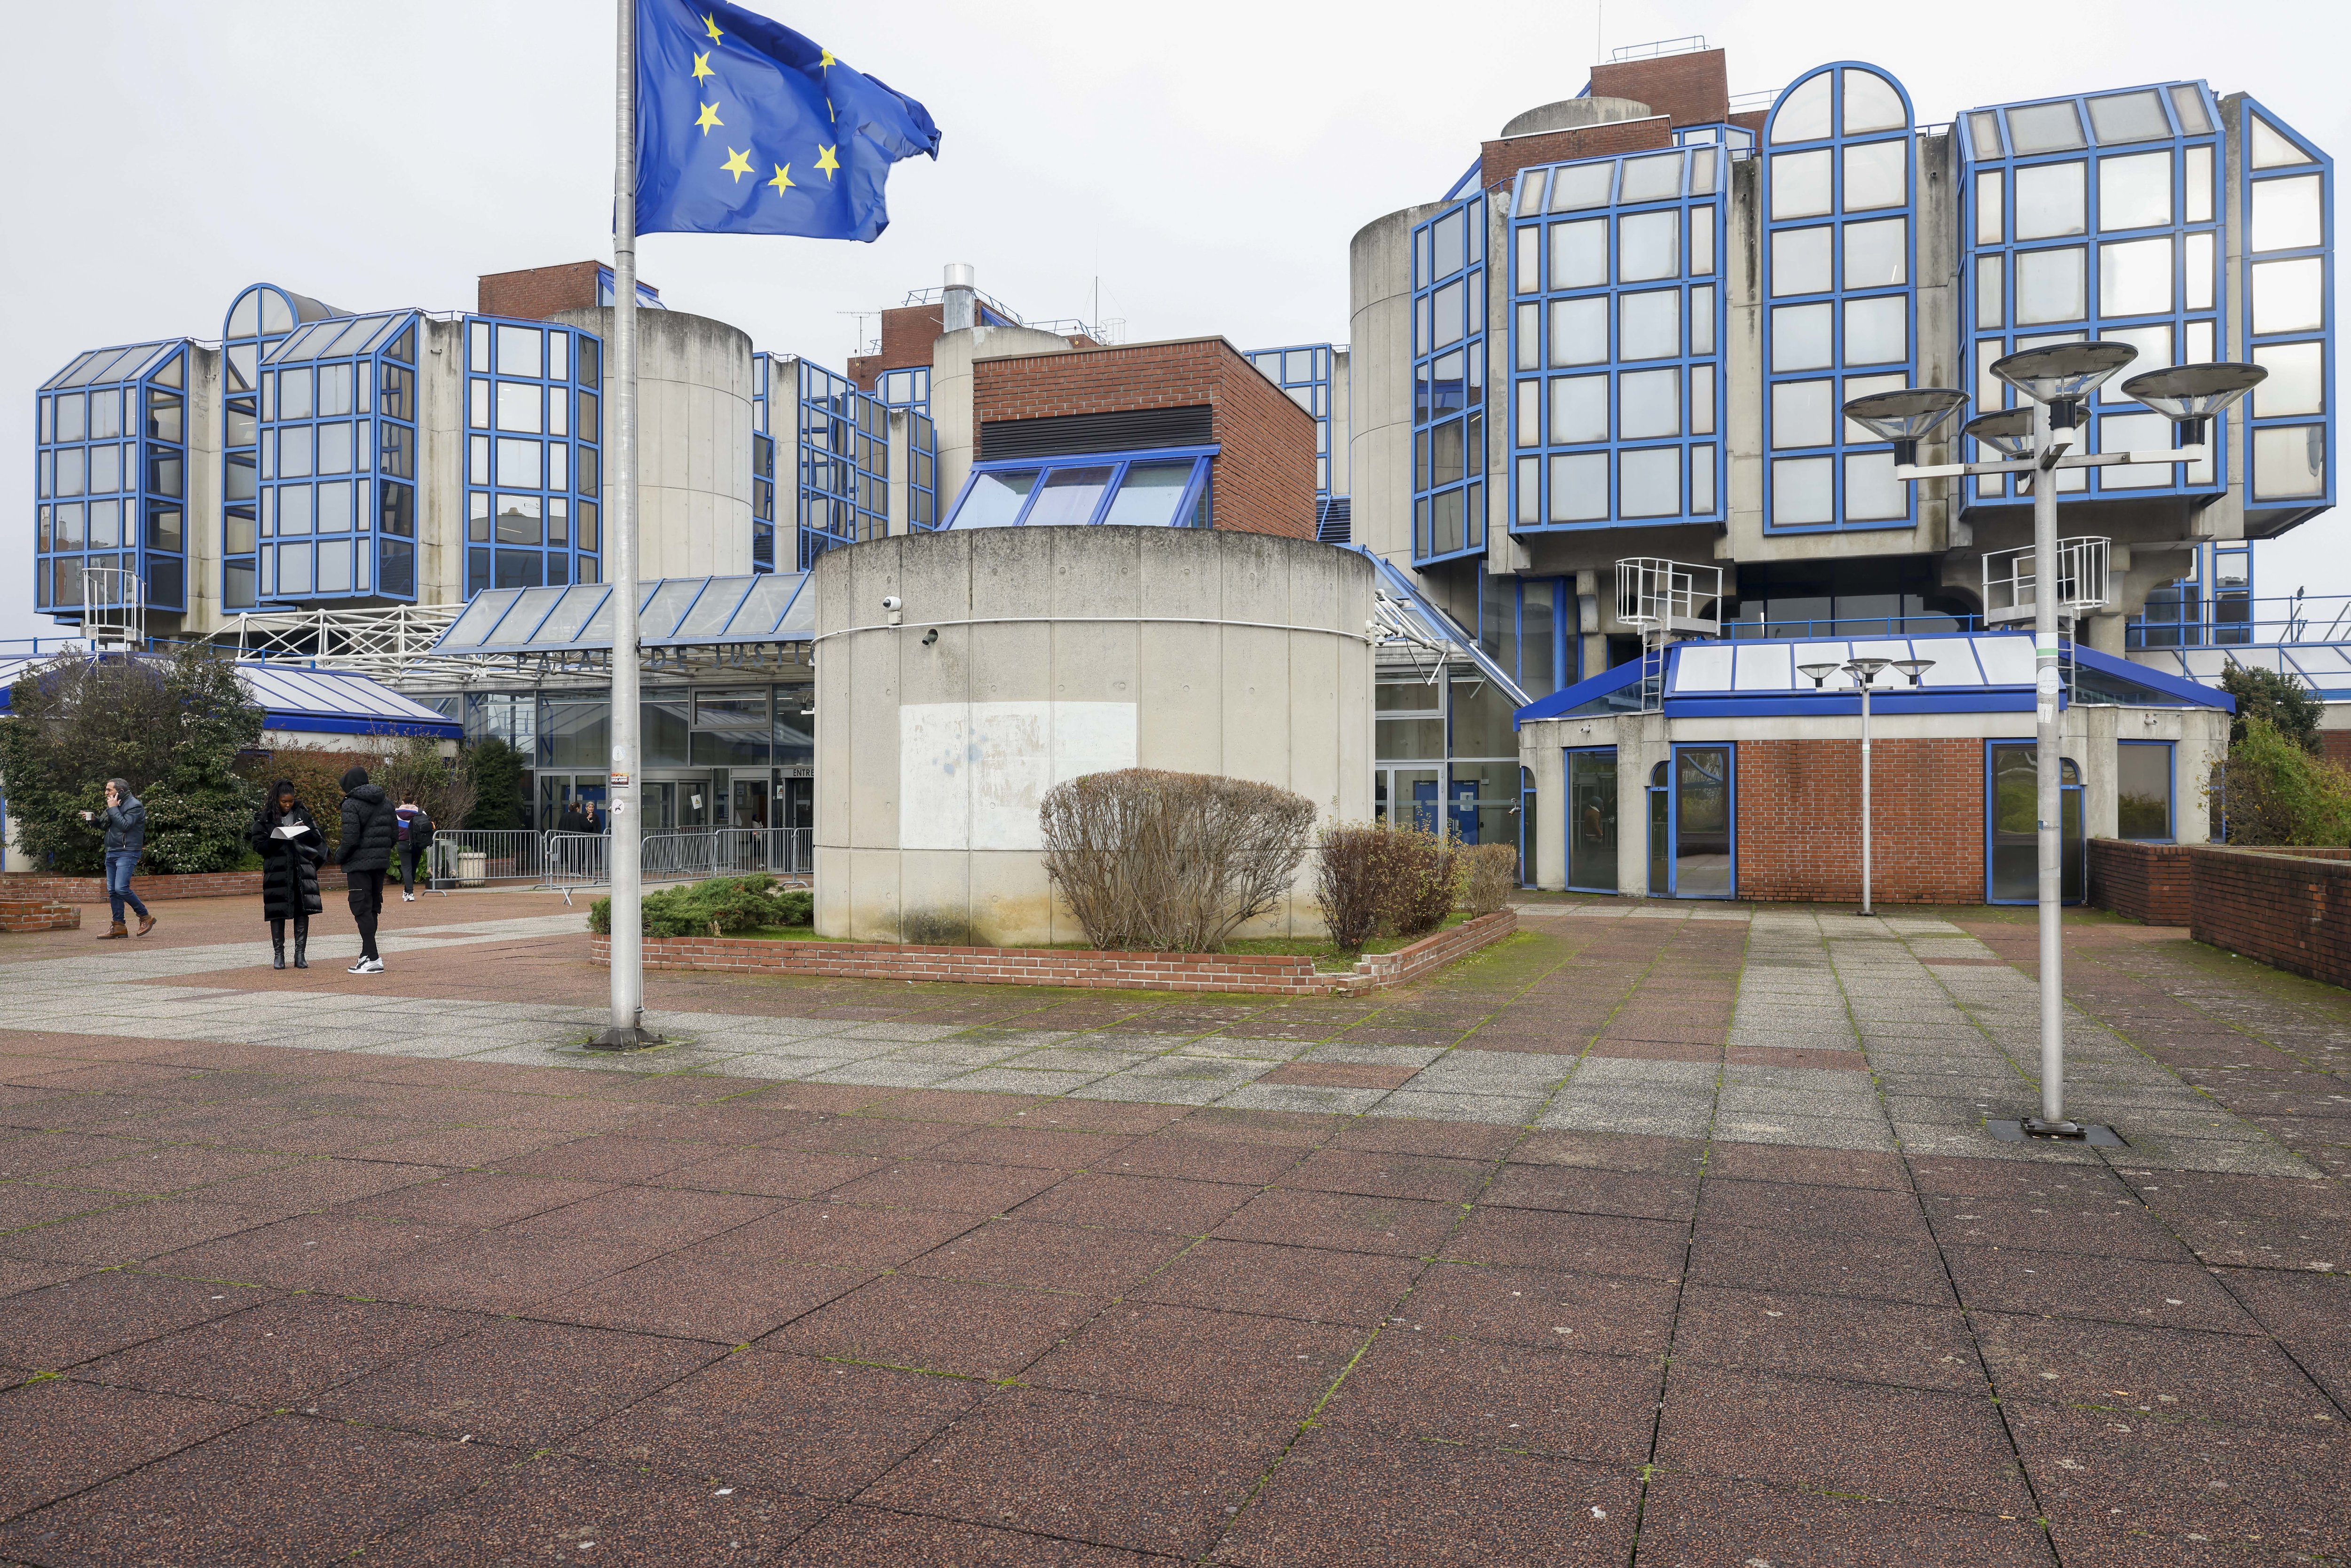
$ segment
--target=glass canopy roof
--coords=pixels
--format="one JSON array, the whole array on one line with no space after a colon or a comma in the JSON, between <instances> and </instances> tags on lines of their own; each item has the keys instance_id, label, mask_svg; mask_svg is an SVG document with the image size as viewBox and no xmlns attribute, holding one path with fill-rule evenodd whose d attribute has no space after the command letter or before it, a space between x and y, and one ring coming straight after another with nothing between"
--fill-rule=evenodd
<instances>
[{"instance_id":1,"label":"glass canopy roof","mask_svg":"<svg viewBox=\"0 0 2351 1568\"><path fill-rule=\"evenodd\" d=\"M188 340L176 339L155 342L109 348L84 353L41 384L43 390L110 383L136 379Z\"/></svg>"},{"instance_id":2,"label":"glass canopy roof","mask_svg":"<svg viewBox=\"0 0 2351 1568\"><path fill-rule=\"evenodd\" d=\"M762 575L660 580L639 585L641 641L648 648L813 640L815 612L814 596L804 591L808 573L777 573ZM612 589L605 584L483 591L436 642L433 653L446 655L524 653L605 649L612 646Z\"/></svg>"},{"instance_id":3,"label":"glass canopy roof","mask_svg":"<svg viewBox=\"0 0 2351 1568\"><path fill-rule=\"evenodd\" d=\"M243 662L234 666L239 682L266 713L265 727L275 729L460 738L463 727L437 710L428 708L362 675L297 665ZM0 660L0 713L8 710L12 685L30 670L57 662L55 656Z\"/></svg>"}]
</instances>

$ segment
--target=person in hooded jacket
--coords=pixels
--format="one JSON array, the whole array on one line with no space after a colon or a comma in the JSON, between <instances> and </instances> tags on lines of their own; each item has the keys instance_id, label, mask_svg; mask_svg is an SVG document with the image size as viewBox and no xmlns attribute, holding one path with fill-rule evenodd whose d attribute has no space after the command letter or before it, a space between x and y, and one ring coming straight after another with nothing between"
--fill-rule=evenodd
<instances>
[{"instance_id":1,"label":"person in hooded jacket","mask_svg":"<svg viewBox=\"0 0 2351 1568\"><path fill-rule=\"evenodd\" d=\"M248 835L251 848L263 858L263 911L271 930L274 969L287 968L286 924L290 918L294 928L294 967L306 968L309 915L322 911L317 869L326 853L324 839L308 809L300 803L291 780L278 780L255 818Z\"/></svg>"},{"instance_id":2,"label":"person in hooded jacket","mask_svg":"<svg viewBox=\"0 0 2351 1568\"><path fill-rule=\"evenodd\" d=\"M347 972L356 975L381 974L385 968L377 948L377 931L386 878L397 841L398 821L394 806L381 788L370 782L365 768L354 767L342 776L341 832L337 859L346 873L348 900L361 938L361 955Z\"/></svg>"},{"instance_id":3,"label":"person in hooded jacket","mask_svg":"<svg viewBox=\"0 0 2351 1568\"><path fill-rule=\"evenodd\" d=\"M396 839L404 902L414 902L416 872L420 862L427 864L428 889L431 875L427 858L436 825L422 807L413 802L402 802L396 809Z\"/></svg>"}]
</instances>

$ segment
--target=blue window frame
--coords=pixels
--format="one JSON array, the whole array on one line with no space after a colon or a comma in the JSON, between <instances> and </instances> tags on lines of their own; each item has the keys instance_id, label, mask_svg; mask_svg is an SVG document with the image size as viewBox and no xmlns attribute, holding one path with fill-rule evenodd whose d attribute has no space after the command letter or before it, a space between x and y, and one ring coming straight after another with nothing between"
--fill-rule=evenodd
<instances>
[{"instance_id":1,"label":"blue window frame","mask_svg":"<svg viewBox=\"0 0 2351 1568\"><path fill-rule=\"evenodd\" d=\"M2117 744L2116 793L2117 799L2116 837L2126 841L2168 842L2176 841L2176 789L2175 744L2169 741L2124 740Z\"/></svg>"},{"instance_id":2,"label":"blue window frame","mask_svg":"<svg viewBox=\"0 0 2351 1568\"><path fill-rule=\"evenodd\" d=\"M2189 572L2175 581L2150 591L2142 611L2126 622L2126 646L2129 649L2241 645L2252 642L2253 587L2253 554L2248 544L2205 543L2193 550Z\"/></svg>"},{"instance_id":3,"label":"blue window frame","mask_svg":"<svg viewBox=\"0 0 2351 1568\"><path fill-rule=\"evenodd\" d=\"M1511 201L1510 528L1518 533L1723 520L1726 504L1723 450L1727 388L1721 368L1728 304L1723 282L1728 154L1715 145L1521 170Z\"/></svg>"},{"instance_id":4,"label":"blue window frame","mask_svg":"<svg viewBox=\"0 0 2351 1568\"><path fill-rule=\"evenodd\" d=\"M1566 862L1565 881L1568 890L1614 894L1619 892L1617 752L1614 746L1563 748L1563 818L1562 824Z\"/></svg>"},{"instance_id":5,"label":"blue window frame","mask_svg":"<svg viewBox=\"0 0 2351 1568\"><path fill-rule=\"evenodd\" d=\"M223 597L227 606L346 600L415 601L419 426L418 349L423 328L415 311L399 310L352 317L340 316L302 325L262 351L252 396L251 459L232 471L246 495L224 506L224 577L243 603Z\"/></svg>"},{"instance_id":6,"label":"blue window frame","mask_svg":"<svg viewBox=\"0 0 2351 1568\"><path fill-rule=\"evenodd\" d=\"M940 527L937 490L937 447L935 420L921 407L907 408L909 470L907 477L908 525L914 530L931 531Z\"/></svg>"},{"instance_id":7,"label":"blue window frame","mask_svg":"<svg viewBox=\"0 0 2351 1568\"><path fill-rule=\"evenodd\" d=\"M2032 740L1985 740L1984 745L1985 899L1990 904L2033 904L2038 900L2037 747ZM2061 902L2074 905L2085 903L2088 874L2082 776L2076 760L2061 757Z\"/></svg>"},{"instance_id":8,"label":"blue window frame","mask_svg":"<svg viewBox=\"0 0 2351 1568\"><path fill-rule=\"evenodd\" d=\"M1733 743L1675 743L1671 755L1669 895L1687 899L1735 899L1737 895L1737 842L1736 748Z\"/></svg>"},{"instance_id":9,"label":"blue window frame","mask_svg":"<svg viewBox=\"0 0 2351 1568\"><path fill-rule=\"evenodd\" d=\"M752 519L753 523L753 571L770 572L775 569L776 476L775 441L770 425L770 377L775 368L775 357L764 352L753 353Z\"/></svg>"},{"instance_id":10,"label":"blue window frame","mask_svg":"<svg viewBox=\"0 0 2351 1568\"><path fill-rule=\"evenodd\" d=\"M524 588L601 581L602 343L595 334L541 322L469 315L463 321L465 364L465 597L494 588Z\"/></svg>"},{"instance_id":11,"label":"blue window frame","mask_svg":"<svg viewBox=\"0 0 2351 1568\"><path fill-rule=\"evenodd\" d=\"M1485 475L1486 429L1486 200L1480 195L1455 204L1413 231L1414 476L1414 559L1416 564L1482 554L1486 548L1487 509Z\"/></svg>"},{"instance_id":12,"label":"blue window frame","mask_svg":"<svg viewBox=\"0 0 2351 1568\"><path fill-rule=\"evenodd\" d=\"M2047 343L2096 340L2129 342L2139 353L2131 367L2100 390L2085 438L2091 450L2158 449L2172 444L2169 423L2121 392L2123 382L2138 372L2227 358L2229 340L2219 303L2225 252L2221 148L2217 107L2202 82L2183 81L1970 110L1958 124L1962 162L1959 302L1964 384L1980 413L2017 404L2017 394L1990 370L2002 355ZM2061 495L2133 497L2216 495L2227 486L2229 458L2225 420L2213 429L2213 456L2198 465L2130 465L2063 471L2056 479ZM1973 505L2024 505L2006 475L1969 479L1965 498ZM1972 441L1966 443L1970 461L1998 457Z\"/></svg>"},{"instance_id":13,"label":"blue window frame","mask_svg":"<svg viewBox=\"0 0 2351 1568\"><path fill-rule=\"evenodd\" d=\"M174 340L88 351L45 382L37 394L34 606L60 619L76 620L92 592L103 601L125 597L119 578L102 578L86 591L86 570L128 571L137 576L143 602L157 611L182 612L187 603L187 403L188 340Z\"/></svg>"},{"instance_id":14,"label":"blue window frame","mask_svg":"<svg viewBox=\"0 0 2351 1568\"><path fill-rule=\"evenodd\" d=\"M2246 533L2265 535L2314 516L2334 504L2334 290L2332 161L2264 107L2248 98L2241 102L2240 137L2245 265L2242 329L2252 360L2271 371L2249 400L2251 467Z\"/></svg>"},{"instance_id":15,"label":"blue window frame","mask_svg":"<svg viewBox=\"0 0 2351 1568\"><path fill-rule=\"evenodd\" d=\"M781 376L791 366L796 394L796 496L798 570L810 570L818 556L835 547L887 535L888 445L885 407L844 376L802 359L777 358L773 371Z\"/></svg>"},{"instance_id":16,"label":"blue window frame","mask_svg":"<svg viewBox=\"0 0 2351 1568\"><path fill-rule=\"evenodd\" d=\"M1327 499L1332 493L1332 345L1325 343L1294 345L1250 351L1247 356L1260 372L1315 418L1317 432L1317 499Z\"/></svg>"},{"instance_id":17,"label":"blue window frame","mask_svg":"<svg viewBox=\"0 0 2351 1568\"><path fill-rule=\"evenodd\" d=\"M600 265L598 271L599 292L598 304L608 308L614 305L616 298L616 278L611 267ZM635 287L640 308L666 309L657 288L640 279Z\"/></svg>"},{"instance_id":18,"label":"blue window frame","mask_svg":"<svg viewBox=\"0 0 2351 1568\"><path fill-rule=\"evenodd\" d=\"M976 464L943 527L959 528L1059 525L1071 526L1212 527L1210 465L1220 448L1213 445L1081 455L1047 459L1005 460Z\"/></svg>"},{"instance_id":19,"label":"blue window frame","mask_svg":"<svg viewBox=\"0 0 2351 1568\"><path fill-rule=\"evenodd\" d=\"M1872 66L1846 61L1820 67L1800 78L1776 99L1766 124L1762 193L1764 521L1770 533L1907 528L1913 519L1912 487L1894 480L1891 447L1844 419L1839 411L1853 397L1909 384L1918 361L1917 186L1910 100L1899 82Z\"/></svg>"},{"instance_id":20,"label":"blue window frame","mask_svg":"<svg viewBox=\"0 0 2351 1568\"><path fill-rule=\"evenodd\" d=\"M1567 629L1573 599L1573 579L1496 577L1480 571L1478 636L1480 647L1517 685L1529 700L1540 699L1579 680L1580 643Z\"/></svg>"},{"instance_id":21,"label":"blue window frame","mask_svg":"<svg viewBox=\"0 0 2351 1568\"><path fill-rule=\"evenodd\" d=\"M931 372L929 366L883 371L875 379L875 395L886 407L914 409L928 413Z\"/></svg>"},{"instance_id":22,"label":"blue window frame","mask_svg":"<svg viewBox=\"0 0 2351 1568\"><path fill-rule=\"evenodd\" d=\"M237 296L225 317L222 358L223 412L221 493L223 499L222 603L229 611L255 609L259 603L260 367L262 361L304 324L349 316L348 312L273 284L253 284Z\"/></svg>"}]
</instances>

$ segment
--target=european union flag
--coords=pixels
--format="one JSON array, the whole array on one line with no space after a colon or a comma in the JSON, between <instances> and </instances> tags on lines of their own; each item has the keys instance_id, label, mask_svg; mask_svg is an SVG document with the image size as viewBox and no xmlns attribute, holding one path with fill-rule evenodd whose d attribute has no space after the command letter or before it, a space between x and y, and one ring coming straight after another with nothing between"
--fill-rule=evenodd
<instances>
[{"instance_id":1,"label":"european union flag","mask_svg":"<svg viewBox=\"0 0 2351 1568\"><path fill-rule=\"evenodd\" d=\"M935 157L942 135L924 105L835 60L831 51L768 18L717 0L636 0L637 232L771 234L872 241L888 225L884 185L891 163L919 152Z\"/></svg>"}]
</instances>

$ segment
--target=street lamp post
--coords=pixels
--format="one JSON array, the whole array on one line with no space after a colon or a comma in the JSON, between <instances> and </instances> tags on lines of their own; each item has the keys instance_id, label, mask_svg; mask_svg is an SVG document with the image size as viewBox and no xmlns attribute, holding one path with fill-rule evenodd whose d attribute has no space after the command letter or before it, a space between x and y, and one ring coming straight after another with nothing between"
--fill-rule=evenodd
<instances>
[{"instance_id":1,"label":"street lamp post","mask_svg":"<svg viewBox=\"0 0 2351 1568\"><path fill-rule=\"evenodd\" d=\"M2033 504L2037 872L2042 1062L2042 1114L2020 1119L2020 1131L2027 1137L2083 1140L2093 1131L2064 1115L2060 749L2061 692L2056 470L2098 466L2201 461L2206 424L2266 376L2262 367L2241 364L2197 364L2138 376L2123 384L2125 393L2174 420L2180 448L2096 454L2069 452L2085 423L2087 402L2100 386L2132 361L2137 350L2117 341L2052 344L2006 356L1992 364L1992 372L2032 401L2027 429L2022 409L1987 412L1968 423L1964 432L2005 455L2007 462L1917 465L1917 445L1968 401L1965 394L1947 388L1906 389L1855 398L1844 406L1847 416L1895 444L1896 477L1900 482L2011 473L2028 476Z\"/></svg>"},{"instance_id":2,"label":"street lamp post","mask_svg":"<svg viewBox=\"0 0 2351 1568\"><path fill-rule=\"evenodd\" d=\"M1915 659L1893 660L1886 657L1855 655L1841 665L1828 663L1811 664L1798 667L1820 688L1828 674L1841 670L1852 679L1861 696L1860 758L1861 839L1862 856L1860 916L1873 916L1873 832L1874 827L1871 724L1871 696L1875 677L1888 666L1900 669L1916 687L1921 675L1935 661Z\"/></svg>"}]
</instances>

